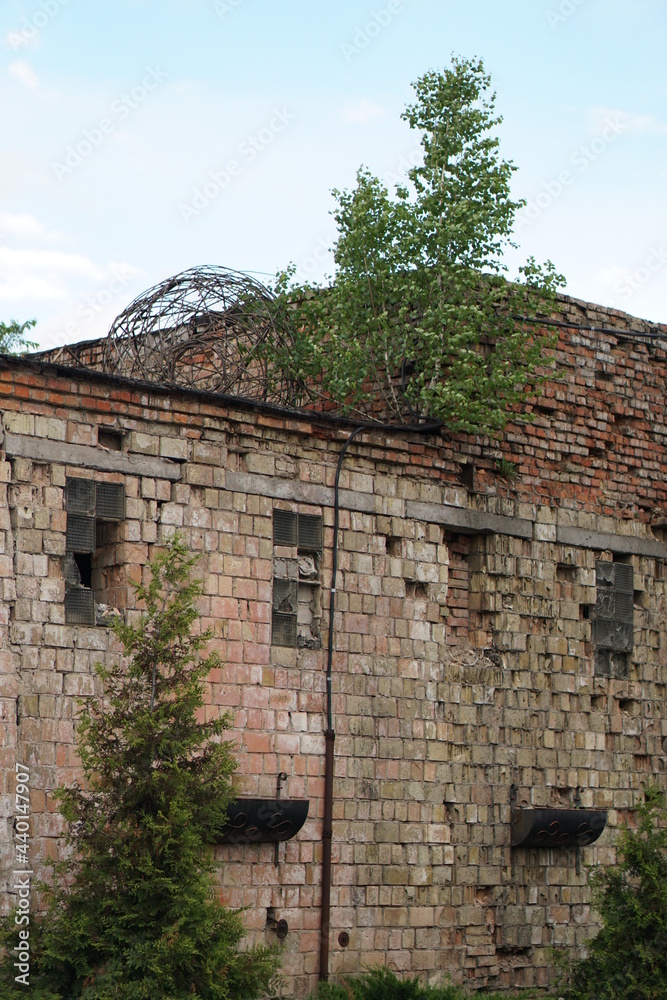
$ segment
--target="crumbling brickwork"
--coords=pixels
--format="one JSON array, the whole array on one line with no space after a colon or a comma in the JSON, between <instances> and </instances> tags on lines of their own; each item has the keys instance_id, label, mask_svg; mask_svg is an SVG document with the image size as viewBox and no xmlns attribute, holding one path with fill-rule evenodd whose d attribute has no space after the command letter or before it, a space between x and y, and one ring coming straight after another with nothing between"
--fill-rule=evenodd
<instances>
[{"instance_id":1,"label":"crumbling brickwork","mask_svg":"<svg viewBox=\"0 0 667 1000\"><path fill-rule=\"evenodd\" d=\"M613 862L614 831L630 818L647 780L665 781L666 586L667 467L665 413L667 329L653 343L564 329L555 353L562 374L533 405L534 423L513 423L501 441L368 430L351 443L341 474L340 555L333 667L335 754L331 968L333 974L379 961L403 971L497 986L547 984L551 944L581 947L594 928L585 864ZM231 712L238 749L238 794L273 798L279 772L287 772L286 796L310 800L309 819L298 835L280 847L277 867L272 845L218 846L220 897L230 906L247 906L244 918L254 939L272 939L267 907L290 923L283 956L287 995L304 996L317 981L320 923L325 707L325 649L272 645L275 509L323 516L324 531L319 566L322 639L326 644L333 544L333 486L338 455L353 426L222 398L141 386L49 361L3 361L0 376L4 460L0 465L0 666L2 682L2 872L10 862L14 761L31 764L31 855L36 868L58 852L63 826L51 793L79 773L74 738L75 698L100 694L92 666L120 655L102 612L96 625L66 621L67 479L82 477L125 486L124 519L100 533L90 564L96 602L138 615L132 589L155 549L178 530L201 559L201 628L211 628L224 666L208 678L206 715ZM597 601L596 566L600 561L633 566L633 651L616 677L597 673L590 614ZM593 846L581 848L510 847L511 805L607 809L607 829ZM635 320L570 301L567 315L574 324L630 327Z\"/></svg>"}]
</instances>

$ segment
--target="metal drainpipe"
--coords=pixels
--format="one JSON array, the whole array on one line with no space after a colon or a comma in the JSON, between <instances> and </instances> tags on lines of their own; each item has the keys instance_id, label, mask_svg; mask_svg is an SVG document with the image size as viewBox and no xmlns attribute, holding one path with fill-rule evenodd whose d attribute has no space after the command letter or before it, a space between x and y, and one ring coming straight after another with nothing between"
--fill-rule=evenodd
<instances>
[{"instance_id":1,"label":"metal drainpipe","mask_svg":"<svg viewBox=\"0 0 667 1000\"><path fill-rule=\"evenodd\" d=\"M325 768L324 811L322 841L322 885L320 941L319 981L327 981L329 971L330 905L332 844L334 754L335 732L333 726L332 695L332 671L334 624L338 554L339 496L339 480L345 454L354 437L365 428L357 427L348 437L339 455L334 486L334 519L332 561L332 579L330 595L330 605L326 683L326 701L327 727L325 731Z\"/></svg>"},{"instance_id":2,"label":"metal drainpipe","mask_svg":"<svg viewBox=\"0 0 667 1000\"><path fill-rule=\"evenodd\" d=\"M432 433L442 429L442 422L422 425L391 425L357 426L348 437L339 455L334 486L334 529L332 553L332 582L330 596L330 605L326 684L327 728L325 732L325 768L324 811L322 841L322 887L319 968L319 981L327 981L329 972L329 953L331 873L333 802L334 755L335 733L333 726L332 693L332 673L334 622L338 557L339 493L339 480L345 454L354 437L362 431L376 430L411 432L421 434Z\"/></svg>"}]
</instances>

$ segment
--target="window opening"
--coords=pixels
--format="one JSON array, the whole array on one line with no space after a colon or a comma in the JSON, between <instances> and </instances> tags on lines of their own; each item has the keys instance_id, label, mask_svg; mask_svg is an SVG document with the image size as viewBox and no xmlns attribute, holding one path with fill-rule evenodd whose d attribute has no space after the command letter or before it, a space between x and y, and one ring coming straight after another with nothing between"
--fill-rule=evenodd
<instances>
[{"instance_id":1,"label":"window opening","mask_svg":"<svg viewBox=\"0 0 667 1000\"><path fill-rule=\"evenodd\" d=\"M66 477L65 502L67 516L66 537L66 551L63 566L66 587L65 600L65 619L68 624L94 625L96 621L96 611L95 596L107 596L108 586L99 568L109 563L108 546L115 538L116 524L124 519L125 497L124 484L101 482L75 477Z\"/></svg>"},{"instance_id":2,"label":"window opening","mask_svg":"<svg viewBox=\"0 0 667 1000\"><path fill-rule=\"evenodd\" d=\"M322 646L320 625L321 617L321 597L320 568L323 539L323 523L321 515L301 514L276 508L273 513L274 564L273 573L272 644L285 647L318 649Z\"/></svg>"},{"instance_id":3,"label":"window opening","mask_svg":"<svg viewBox=\"0 0 667 1000\"><path fill-rule=\"evenodd\" d=\"M633 567L629 564L607 561L596 561L596 603L592 611L592 636L595 647L595 674L601 676L621 678L628 676L629 660L634 641L634 606Z\"/></svg>"},{"instance_id":4,"label":"window opening","mask_svg":"<svg viewBox=\"0 0 667 1000\"><path fill-rule=\"evenodd\" d=\"M78 572L79 580L79 584L90 589L92 585L92 553L73 553L72 556Z\"/></svg>"},{"instance_id":5,"label":"window opening","mask_svg":"<svg viewBox=\"0 0 667 1000\"><path fill-rule=\"evenodd\" d=\"M98 428L98 445L114 451L122 451L123 432L110 429L106 429Z\"/></svg>"}]
</instances>

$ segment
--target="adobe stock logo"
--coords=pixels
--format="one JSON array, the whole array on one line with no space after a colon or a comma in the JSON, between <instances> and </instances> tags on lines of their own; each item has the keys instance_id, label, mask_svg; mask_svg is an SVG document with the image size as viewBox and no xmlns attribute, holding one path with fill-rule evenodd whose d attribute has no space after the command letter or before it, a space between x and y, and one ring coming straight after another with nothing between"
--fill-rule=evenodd
<instances>
[{"instance_id":1,"label":"adobe stock logo","mask_svg":"<svg viewBox=\"0 0 667 1000\"><path fill-rule=\"evenodd\" d=\"M563 23L576 12L576 10L584 4L587 0L562 0L557 8L546 11L545 16L552 30Z\"/></svg>"},{"instance_id":2,"label":"adobe stock logo","mask_svg":"<svg viewBox=\"0 0 667 1000\"><path fill-rule=\"evenodd\" d=\"M296 119L296 115L284 108L280 109L276 108L266 126L245 138L237 147L237 157L229 160L220 169L209 171L208 179L192 193L190 201L181 203L179 209L183 221L188 224L224 192L243 171L246 165L250 164L272 144L278 136L286 130Z\"/></svg>"},{"instance_id":3,"label":"adobe stock logo","mask_svg":"<svg viewBox=\"0 0 667 1000\"><path fill-rule=\"evenodd\" d=\"M122 94L111 105L110 116L103 117L92 127L84 130L81 138L73 144L68 145L61 160L52 160L51 169L60 182L75 170L98 148L102 145L108 136L115 131L118 123L127 119L167 77L167 74L158 67L148 67L143 79L129 91Z\"/></svg>"},{"instance_id":4,"label":"adobe stock logo","mask_svg":"<svg viewBox=\"0 0 667 1000\"><path fill-rule=\"evenodd\" d=\"M653 276L667 265L667 249L662 245L658 247L651 247L643 264L630 273L626 273L615 285L615 290L626 302L647 283L651 280Z\"/></svg>"},{"instance_id":5,"label":"adobe stock logo","mask_svg":"<svg viewBox=\"0 0 667 1000\"><path fill-rule=\"evenodd\" d=\"M221 19L238 9L244 2L244 0L215 0L214 4L214 8L219 18Z\"/></svg>"},{"instance_id":6,"label":"adobe stock logo","mask_svg":"<svg viewBox=\"0 0 667 1000\"><path fill-rule=\"evenodd\" d=\"M61 8L67 5L71 0L42 0L37 11L29 18L24 16L21 28L17 31L10 31L7 36L8 42L15 50L35 39L40 31L60 12Z\"/></svg>"},{"instance_id":7,"label":"adobe stock logo","mask_svg":"<svg viewBox=\"0 0 667 1000\"><path fill-rule=\"evenodd\" d=\"M570 154L569 161L572 168L562 169L557 176L542 182L541 189L533 198L527 200L525 205L517 216L516 229L517 234L535 221L546 211L575 183L578 174L582 174L603 155L611 144L626 131L627 126L618 120L607 119L606 123L597 136L588 143L580 146Z\"/></svg>"},{"instance_id":8,"label":"adobe stock logo","mask_svg":"<svg viewBox=\"0 0 667 1000\"><path fill-rule=\"evenodd\" d=\"M403 12L403 5L402 0L390 0L385 8L373 11L371 17L362 25L357 26L351 43L347 42L340 43L340 51L348 64L366 49L374 39L378 37L397 15Z\"/></svg>"}]
</instances>

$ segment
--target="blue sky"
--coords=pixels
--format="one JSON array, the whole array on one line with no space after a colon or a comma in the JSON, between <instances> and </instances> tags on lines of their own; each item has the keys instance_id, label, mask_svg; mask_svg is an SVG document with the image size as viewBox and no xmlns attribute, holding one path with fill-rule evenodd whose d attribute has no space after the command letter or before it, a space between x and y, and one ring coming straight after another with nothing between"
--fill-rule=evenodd
<instances>
[{"instance_id":1,"label":"blue sky","mask_svg":"<svg viewBox=\"0 0 667 1000\"><path fill-rule=\"evenodd\" d=\"M529 200L516 228L521 250L508 258L513 268L529 255L552 260L568 281L568 294L620 308L638 316L667 322L667 77L664 66L667 7L662 0L321 0L2 0L0 14L0 319L38 319L35 336L43 347L105 335L112 319L140 292L172 274L198 264L218 264L268 277L293 260L302 278L322 278L333 269L329 249L335 237L330 189L353 186L356 169L363 163L390 184L399 180L419 152L416 137L398 117L411 96L410 82L428 69L445 67L453 54L482 57L496 88L503 156L515 162L514 194Z\"/></svg>"}]
</instances>

